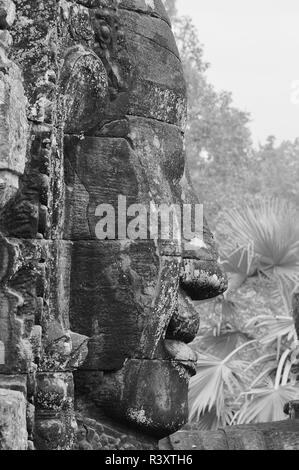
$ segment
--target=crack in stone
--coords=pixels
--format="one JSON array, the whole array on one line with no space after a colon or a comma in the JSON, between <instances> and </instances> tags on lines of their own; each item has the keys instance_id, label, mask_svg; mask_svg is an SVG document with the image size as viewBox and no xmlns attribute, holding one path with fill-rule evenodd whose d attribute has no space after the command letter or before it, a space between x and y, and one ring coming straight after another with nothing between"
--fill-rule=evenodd
<instances>
[{"instance_id":1,"label":"crack in stone","mask_svg":"<svg viewBox=\"0 0 299 470\"><path fill-rule=\"evenodd\" d=\"M156 41L154 39L144 35L144 34L138 32L129 28L127 28L127 32L128 31L135 34L140 37L144 38L160 48L165 50L171 54L181 63L182 63L180 56L176 54L175 53L174 51L164 45L162 45Z\"/></svg>"},{"instance_id":2,"label":"crack in stone","mask_svg":"<svg viewBox=\"0 0 299 470\"><path fill-rule=\"evenodd\" d=\"M77 177L80 183L81 183L85 190L88 195L89 198L86 211L86 220L88 225L90 237L92 236L92 227L91 222L89 219L88 212L90 200L90 196L89 191L88 191L86 186L82 180L79 176L77 172L74 168L72 164L72 163L68 157L66 157L66 160L69 164L76 177Z\"/></svg>"}]
</instances>

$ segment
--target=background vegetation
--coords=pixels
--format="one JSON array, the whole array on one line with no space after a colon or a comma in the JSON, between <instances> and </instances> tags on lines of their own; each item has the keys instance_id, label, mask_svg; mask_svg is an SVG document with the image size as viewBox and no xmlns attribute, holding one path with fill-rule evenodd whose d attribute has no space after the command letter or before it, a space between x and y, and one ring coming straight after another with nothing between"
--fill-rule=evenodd
<instances>
[{"instance_id":1,"label":"background vegetation","mask_svg":"<svg viewBox=\"0 0 299 470\"><path fill-rule=\"evenodd\" d=\"M219 244L222 263L229 276L229 289L223 298L197 305L203 322L194 346L198 353L198 375L191 381L190 394L190 420L198 422L203 429L214 429L219 426L286 419L282 409L289 400L299 399L298 368L298 339L295 330L293 296L297 292L299 283L299 222L297 209L299 205L299 138L293 142L287 141L277 144L274 136L270 136L257 149L253 146L249 125L251 116L234 106L231 92L217 91L207 79L208 64L205 60L203 47L191 19L187 17L179 17L176 7L176 0L164 0L165 4L172 21L185 72L189 101L189 110L186 137L187 160L194 186L204 204L207 218Z\"/></svg>"}]
</instances>

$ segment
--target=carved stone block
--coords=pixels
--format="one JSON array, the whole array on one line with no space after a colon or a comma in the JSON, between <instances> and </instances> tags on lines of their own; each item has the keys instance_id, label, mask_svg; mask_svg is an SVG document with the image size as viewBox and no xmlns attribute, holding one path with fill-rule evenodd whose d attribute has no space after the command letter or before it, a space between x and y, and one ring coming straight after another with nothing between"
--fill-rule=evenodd
<instances>
[{"instance_id":1,"label":"carved stone block","mask_svg":"<svg viewBox=\"0 0 299 470\"><path fill-rule=\"evenodd\" d=\"M26 398L21 392L10 390L0 388L0 450L27 450L28 444L28 438L26 428Z\"/></svg>"}]
</instances>

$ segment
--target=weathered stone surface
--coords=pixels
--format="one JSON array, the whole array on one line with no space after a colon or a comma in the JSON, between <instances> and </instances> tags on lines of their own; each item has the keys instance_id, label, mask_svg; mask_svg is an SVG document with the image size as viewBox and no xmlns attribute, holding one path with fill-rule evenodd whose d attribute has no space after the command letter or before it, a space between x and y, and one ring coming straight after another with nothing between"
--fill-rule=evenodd
<instances>
[{"instance_id":1,"label":"weathered stone surface","mask_svg":"<svg viewBox=\"0 0 299 470\"><path fill-rule=\"evenodd\" d=\"M0 278L0 297L1 301L0 318L1 325L0 337L5 347L5 363L0 368L0 372L12 373L17 372L29 373L33 363L40 364L42 353L42 335L45 342L44 346L48 345L48 338L51 334L53 322L60 324L60 335L63 336L69 327L66 309L68 307L69 279L70 269L68 264L69 242L52 242L41 240L32 240L10 239L0 238L0 253L2 265L2 270Z\"/></svg>"},{"instance_id":2,"label":"weathered stone surface","mask_svg":"<svg viewBox=\"0 0 299 470\"><path fill-rule=\"evenodd\" d=\"M16 373L29 371L32 363L32 357L29 340L25 328L25 318L19 314L24 305L24 297L25 293L22 289L18 290L12 287L15 286L14 281L18 276L22 269L20 265L19 247L17 242L11 242L0 236L0 252L2 268L0 279L0 337L5 349L5 359L4 364L0 365L0 373Z\"/></svg>"},{"instance_id":3,"label":"weathered stone surface","mask_svg":"<svg viewBox=\"0 0 299 470\"><path fill-rule=\"evenodd\" d=\"M111 204L115 211L115 216L118 217L118 195L126 196L128 205L137 202L138 187L133 165L130 160L131 154L130 146L125 139L93 138L86 137L82 140L77 137L66 137L65 146L66 198L65 237L74 240L80 240L97 239L96 226L100 219L96 214L97 207L101 204ZM118 235L116 231L115 238Z\"/></svg>"},{"instance_id":4,"label":"weathered stone surface","mask_svg":"<svg viewBox=\"0 0 299 470\"><path fill-rule=\"evenodd\" d=\"M121 15L120 20L124 32L130 67L130 88L128 92L128 105L124 108L125 114L145 117L159 120L182 127L185 123L186 114L185 97L185 83L180 61L177 56L177 50L169 38L169 31L165 24L158 19L151 18L152 27L156 34L155 41L137 32L143 29L145 20L142 15L130 13L129 15ZM127 26L128 21L135 26Z\"/></svg>"},{"instance_id":5,"label":"weathered stone surface","mask_svg":"<svg viewBox=\"0 0 299 470\"><path fill-rule=\"evenodd\" d=\"M196 363L197 359L197 354L189 347L185 344L181 342L175 340L171 340L167 339L169 340L165 340L165 346L166 350L176 362L191 362Z\"/></svg>"},{"instance_id":6,"label":"weathered stone surface","mask_svg":"<svg viewBox=\"0 0 299 470\"><path fill-rule=\"evenodd\" d=\"M129 127L129 132L128 136L132 145L135 157L135 169L139 168L137 162L139 162L146 173L145 180L141 189L144 193L143 196L146 201L151 200L156 204L171 204L176 203L174 188L179 183L183 176L184 172L184 152L181 129L176 126L148 119L132 117L128 117Z\"/></svg>"},{"instance_id":7,"label":"weathered stone surface","mask_svg":"<svg viewBox=\"0 0 299 470\"><path fill-rule=\"evenodd\" d=\"M102 204L110 204L114 209L117 223L119 212L119 195L127 198L125 211L132 204L143 203L150 215L150 200L159 208L160 204L177 204L180 210L182 206L173 194L173 187L182 177L184 164L181 132L177 127L145 119L129 118L126 121L126 139L106 137L96 138L87 137L83 139L76 137L66 137L65 142L66 202L67 210L65 218L65 237L73 240L82 239L97 239L97 223L101 220L97 215L97 208ZM161 254L170 255L182 253L179 240L164 242L160 241ZM144 230L145 237L154 236L149 218L148 223ZM120 226L112 220L116 238L120 234L118 228ZM114 124L113 131L117 134L117 127L123 128L123 121ZM170 213L170 226L169 237L172 236L173 219ZM127 217L124 224L125 228L134 217ZM123 236L127 236L126 230ZM131 142L130 146L127 139Z\"/></svg>"},{"instance_id":8,"label":"weathered stone surface","mask_svg":"<svg viewBox=\"0 0 299 470\"><path fill-rule=\"evenodd\" d=\"M45 1L33 0L29 2L25 0L15 0L17 12L17 17L12 32L14 39L14 47L12 51L12 56L16 63L20 65L24 76L26 95L29 102L28 117L35 122L43 122L52 120L52 113L54 109L49 110L55 96L55 79L53 82L53 76L55 76L57 71L57 55L58 51L57 34L57 7L56 0L49 0Z\"/></svg>"},{"instance_id":9,"label":"weathered stone surface","mask_svg":"<svg viewBox=\"0 0 299 470\"><path fill-rule=\"evenodd\" d=\"M0 450L27 450L27 446L26 417L26 399L22 393L15 391L3 389L0 388Z\"/></svg>"},{"instance_id":10,"label":"weathered stone surface","mask_svg":"<svg viewBox=\"0 0 299 470\"><path fill-rule=\"evenodd\" d=\"M63 114L64 128L65 133L71 133L69 134L88 132L96 126L103 118L105 109L108 102L108 80L107 73L103 64L99 58L92 52L81 47L77 47L70 50L67 55L63 66L60 85L63 92L62 96L61 109Z\"/></svg>"},{"instance_id":11,"label":"weathered stone surface","mask_svg":"<svg viewBox=\"0 0 299 470\"><path fill-rule=\"evenodd\" d=\"M168 325L175 311L177 303L177 295L179 283L179 272L181 264L181 259L177 257L163 257L160 262L160 267L156 295L154 296L152 305L153 307L149 315L145 318L144 327L140 341L138 352L138 357L150 359L165 359L165 354L160 352L159 347L162 342L162 347Z\"/></svg>"},{"instance_id":12,"label":"weathered stone surface","mask_svg":"<svg viewBox=\"0 0 299 470\"><path fill-rule=\"evenodd\" d=\"M155 43L159 48L162 47L166 49L180 60L179 52L172 32L170 28L165 27L165 20L160 20L157 15L157 19L153 19L153 15L140 15L140 9L137 13L132 7L131 11L123 11L120 16L120 22L123 26L123 28L131 31L142 37L150 40ZM119 5L121 9L125 6L124 3Z\"/></svg>"},{"instance_id":13,"label":"weathered stone surface","mask_svg":"<svg viewBox=\"0 0 299 470\"><path fill-rule=\"evenodd\" d=\"M298 442L299 430L299 421L294 421L291 420L274 423L245 425L243 426L234 426L225 428L216 432L204 432L196 430L196 426L192 426L188 429L180 431L167 439L161 441L159 446L161 450L171 450L175 451L186 450L243 450L298 450L299 446Z\"/></svg>"},{"instance_id":14,"label":"weathered stone surface","mask_svg":"<svg viewBox=\"0 0 299 470\"><path fill-rule=\"evenodd\" d=\"M8 236L18 238L39 239L46 238L50 230L49 207L51 199L50 192L50 158L52 142L52 132L50 126L40 125L31 126L32 132L28 149L27 155L30 154L30 158L26 166L24 174L20 179L20 191L6 205L0 215L0 225L3 232Z\"/></svg>"},{"instance_id":15,"label":"weathered stone surface","mask_svg":"<svg viewBox=\"0 0 299 470\"><path fill-rule=\"evenodd\" d=\"M63 335L70 330L69 317L70 287L71 261L72 245L71 242L60 240L49 242L49 253L46 273L49 281L47 293L49 297L49 307L47 310L47 315L44 316L43 331L46 347L52 341Z\"/></svg>"},{"instance_id":16,"label":"weathered stone surface","mask_svg":"<svg viewBox=\"0 0 299 470\"><path fill-rule=\"evenodd\" d=\"M34 439L35 419L35 406L32 404L28 402L27 404L26 411L26 423L28 435L28 439L32 441ZM29 447L28 450L30 450Z\"/></svg>"},{"instance_id":17,"label":"weathered stone surface","mask_svg":"<svg viewBox=\"0 0 299 470\"><path fill-rule=\"evenodd\" d=\"M47 338L44 342L45 347L43 356L39 362L39 370L48 372L52 371L57 372L61 371L62 372L73 371L79 368L85 361L88 354L88 343L89 339L88 337L65 330L58 324L52 323L48 325L48 334Z\"/></svg>"},{"instance_id":18,"label":"weathered stone surface","mask_svg":"<svg viewBox=\"0 0 299 470\"><path fill-rule=\"evenodd\" d=\"M136 11L145 14L149 16L155 16L164 20L170 25L170 21L163 5L159 0L121 0L118 6L122 9L126 9Z\"/></svg>"},{"instance_id":19,"label":"weathered stone surface","mask_svg":"<svg viewBox=\"0 0 299 470\"><path fill-rule=\"evenodd\" d=\"M47 419L46 418L36 421L35 434L35 440L36 450L53 450L57 451L64 450L72 450L75 444L76 426L76 422L74 418L68 419L68 414L63 414L62 417Z\"/></svg>"},{"instance_id":20,"label":"weathered stone surface","mask_svg":"<svg viewBox=\"0 0 299 470\"><path fill-rule=\"evenodd\" d=\"M71 450L74 446L77 429L77 425L74 413L74 401L73 378L72 373L37 373L37 389L35 397L36 414L35 429L35 442L37 450Z\"/></svg>"},{"instance_id":21,"label":"weathered stone surface","mask_svg":"<svg viewBox=\"0 0 299 470\"><path fill-rule=\"evenodd\" d=\"M198 301L199 300L203 300L215 297L226 291L227 287L227 280L223 271L219 266L216 261L202 261L185 259L183 263L181 278L181 283L182 287L192 300Z\"/></svg>"},{"instance_id":22,"label":"weathered stone surface","mask_svg":"<svg viewBox=\"0 0 299 470\"><path fill-rule=\"evenodd\" d=\"M15 20L16 12L15 3L11 0L1 0L0 3L0 29L9 29L13 24Z\"/></svg>"},{"instance_id":23,"label":"weathered stone surface","mask_svg":"<svg viewBox=\"0 0 299 470\"><path fill-rule=\"evenodd\" d=\"M113 2L94 3L91 11L92 25L95 34L93 47L96 53L102 60L108 72L110 96L111 100L110 105L106 110L106 120L111 121L130 115L142 116L159 120L182 126L185 121L186 114L185 97L185 84L176 46L169 26L161 19L162 13L154 14L151 10L163 12L165 17L165 10L160 2L150 5L140 1L140 5L124 2L120 7ZM140 14L147 10L150 14Z\"/></svg>"},{"instance_id":24,"label":"weathered stone surface","mask_svg":"<svg viewBox=\"0 0 299 470\"><path fill-rule=\"evenodd\" d=\"M293 401L292 401L286 404L284 408L284 413L289 416L289 417L291 420L295 420L299 419L299 401L297 400Z\"/></svg>"},{"instance_id":25,"label":"weathered stone surface","mask_svg":"<svg viewBox=\"0 0 299 470\"><path fill-rule=\"evenodd\" d=\"M227 443L225 435L222 431L214 432L198 432L186 430L186 431L183 430L159 442L159 449L164 451L175 450L190 450L194 451L213 450L220 450L218 451L228 450Z\"/></svg>"},{"instance_id":26,"label":"weathered stone surface","mask_svg":"<svg viewBox=\"0 0 299 470\"><path fill-rule=\"evenodd\" d=\"M90 400L100 408L105 410L105 415L124 425L128 422L130 428L155 437L162 437L181 427L186 422L188 414L187 402L183 398L187 391L190 374L184 365L175 362L150 360L146 361L132 360L127 361L123 369L115 374L104 374L101 383L98 387L88 387L82 379L81 384L81 400L86 401ZM182 401L177 401L180 396Z\"/></svg>"},{"instance_id":27,"label":"weathered stone surface","mask_svg":"<svg viewBox=\"0 0 299 470\"><path fill-rule=\"evenodd\" d=\"M157 279L159 267L155 246L146 242L122 244L114 241L108 242L92 241L94 242L74 242L72 261L74 268L71 275L71 288L70 321L72 330L91 338L88 345L89 354L85 368L93 370L116 370L120 368L127 357L133 355L140 342L140 337L144 327L144 320L150 319L153 299L157 288Z\"/></svg>"},{"instance_id":28,"label":"weathered stone surface","mask_svg":"<svg viewBox=\"0 0 299 470\"><path fill-rule=\"evenodd\" d=\"M43 373L39 372L37 375L37 391L35 399L38 415L41 415L43 412L48 413L53 413L54 416L64 408L68 408L73 397L73 382L71 373Z\"/></svg>"},{"instance_id":29,"label":"weathered stone surface","mask_svg":"<svg viewBox=\"0 0 299 470\"><path fill-rule=\"evenodd\" d=\"M6 54L12 42L11 37L7 31L0 31L0 157L0 210L19 187L19 177L23 172L25 167L28 127L26 112L26 100L24 92L21 70L15 63L8 59ZM0 4L0 28L13 22L13 2L6 2L2 1Z\"/></svg>"},{"instance_id":30,"label":"weathered stone surface","mask_svg":"<svg viewBox=\"0 0 299 470\"><path fill-rule=\"evenodd\" d=\"M38 240L0 239L0 253L2 265L2 271L0 277L0 297L1 301L0 318L0 337L5 349L5 361L0 367L1 373L29 373L34 363L47 370L64 370L70 368L74 368L76 363L83 361L84 353L78 346L79 338L75 340L75 349L65 350L59 342L60 338L66 338L67 342L71 343L68 314L69 304L70 263L71 247L70 242L61 242ZM54 343L56 348L50 350ZM82 343L87 339L83 338Z\"/></svg>"},{"instance_id":31,"label":"weathered stone surface","mask_svg":"<svg viewBox=\"0 0 299 470\"><path fill-rule=\"evenodd\" d=\"M146 235L139 238L133 207L126 220L112 233L99 239L103 213L97 208L101 204L112 204L117 220L126 215L122 207L118 208L119 196L127 196L127 205L142 203L149 209L153 204L181 204L194 202L189 183L181 184L185 163L183 136L186 113L186 93L182 67L166 13L161 0L82 0L74 1L16 0L17 13L14 25L14 5L8 0L0 0L0 29L12 27L13 45L8 30L0 31L0 60L5 70L0 73L0 119L5 123L0 134L0 192L0 341L4 348L0 368L0 387L23 393L27 419L20 424L19 434L28 436L28 449L150 449L156 447L157 438L175 431L186 422L188 381L194 373L194 356L185 344L193 339L198 327L198 317L181 287L197 298L210 297L223 292L224 280L216 285L212 277L217 271L217 254L212 237L205 223L202 241L194 247L184 239L165 240L158 234L150 240L151 227L140 221L138 229ZM177 221L176 217L170 220L171 230ZM6 59L9 47L11 60ZM19 373L27 382L18 379Z\"/></svg>"},{"instance_id":32,"label":"weathered stone surface","mask_svg":"<svg viewBox=\"0 0 299 470\"><path fill-rule=\"evenodd\" d=\"M0 343L0 365L6 364L5 363L5 346L3 342L1 340Z\"/></svg>"},{"instance_id":33,"label":"weathered stone surface","mask_svg":"<svg viewBox=\"0 0 299 470\"><path fill-rule=\"evenodd\" d=\"M4 389L8 390L11 390L19 392L23 394L26 399L27 395L27 379L26 375L14 375L0 374L0 387L3 391Z\"/></svg>"},{"instance_id":34,"label":"weathered stone surface","mask_svg":"<svg viewBox=\"0 0 299 470\"><path fill-rule=\"evenodd\" d=\"M189 297L186 295L182 289L180 289L178 297L178 303L175 311L172 317L167 330L166 338L171 339L176 338L176 339L185 343L189 343L194 340L198 332L200 324L200 319L198 313Z\"/></svg>"},{"instance_id":35,"label":"weathered stone surface","mask_svg":"<svg viewBox=\"0 0 299 470\"><path fill-rule=\"evenodd\" d=\"M77 414L78 429L76 450L123 450L127 451L136 450L158 450L155 439L135 433L124 428L119 424L118 426L106 424L108 423L102 424L95 420L88 418L88 411L84 410L84 414Z\"/></svg>"},{"instance_id":36,"label":"weathered stone surface","mask_svg":"<svg viewBox=\"0 0 299 470\"><path fill-rule=\"evenodd\" d=\"M88 8L95 8L112 9L118 7L127 10L134 11L150 16L164 19L169 26L170 23L169 19L162 2L159 0L94 0L75 0L76 3L82 5L86 6Z\"/></svg>"}]
</instances>

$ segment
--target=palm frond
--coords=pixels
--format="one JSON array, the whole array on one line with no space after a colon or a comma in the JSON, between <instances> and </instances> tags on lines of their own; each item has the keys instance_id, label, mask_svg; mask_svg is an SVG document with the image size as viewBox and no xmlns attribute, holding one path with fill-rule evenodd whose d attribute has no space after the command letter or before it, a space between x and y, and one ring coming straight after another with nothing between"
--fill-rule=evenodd
<instances>
[{"instance_id":1,"label":"palm frond","mask_svg":"<svg viewBox=\"0 0 299 470\"><path fill-rule=\"evenodd\" d=\"M215 359L214 361L200 361L198 368L198 374L191 379L190 388L190 402L191 408L190 415L190 419L199 419L206 411L210 411L215 408L217 417L220 419L225 408L225 398L227 393L233 394L240 389L242 381L242 371L243 363L240 361L236 361L229 364L225 364L221 361Z\"/></svg>"},{"instance_id":2,"label":"palm frond","mask_svg":"<svg viewBox=\"0 0 299 470\"><path fill-rule=\"evenodd\" d=\"M277 277L290 281L296 284L299 279L299 223L297 214L295 209L287 202L275 199L255 202L253 206L247 206L239 210L235 210L225 213L224 218L227 225L230 229L232 234L231 240L228 246L238 248L253 243L254 251L258 258L259 269L265 273L269 272Z\"/></svg>"},{"instance_id":3,"label":"palm frond","mask_svg":"<svg viewBox=\"0 0 299 470\"><path fill-rule=\"evenodd\" d=\"M218 335L209 335L200 337L193 343L193 347L198 353L202 353L209 354L222 360L226 358L230 353L236 350L238 344L248 342L248 338L242 332L238 331L228 331L230 332L221 333Z\"/></svg>"},{"instance_id":4,"label":"palm frond","mask_svg":"<svg viewBox=\"0 0 299 470\"><path fill-rule=\"evenodd\" d=\"M238 247L231 252L224 255L223 258L222 264L226 272L231 273L237 273L247 277L252 269L252 265L254 260L254 245L252 241L243 246Z\"/></svg>"},{"instance_id":5,"label":"palm frond","mask_svg":"<svg viewBox=\"0 0 299 470\"><path fill-rule=\"evenodd\" d=\"M238 424L243 424L278 421L286 418L283 411L286 403L299 399L299 388L295 378L292 374L292 349L286 349L280 357L278 364L266 368L251 384L249 391L241 393L246 398L239 412L236 420Z\"/></svg>"},{"instance_id":6,"label":"palm frond","mask_svg":"<svg viewBox=\"0 0 299 470\"><path fill-rule=\"evenodd\" d=\"M283 411L285 405L289 402L299 398L299 389L298 384L290 383L276 387L273 381L269 379L267 386L250 390L247 395L245 402L238 415L237 423L239 424L262 423L285 420L286 417Z\"/></svg>"},{"instance_id":7,"label":"palm frond","mask_svg":"<svg viewBox=\"0 0 299 470\"><path fill-rule=\"evenodd\" d=\"M288 376L287 378L285 372L291 370L288 365L290 361L288 361L288 357L289 357L292 351L290 349L286 349L283 353L279 361L276 373L275 382L275 386L274 384L275 390L279 388L283 381L287 383L289 378Z\"/></svg>"},{"instance_id":8,"label":"palm frond","mask_svg":"<svg viewBox=\"0 0 299 470\"><path fill-rule=\"evenodd\" d=\"M290 315L292 311L292 302L293 294L299 285L295 284L291 281L286 279L278 278L277 281L277 296L279 296L283 303L283 306L285 314ZM275 291L274 294L275 296Z\"/></svg>"},{"instance_id":9,"label":"palm frond","mask_svg":"<svg viewBox=\"0 0 299 470\"><path fill-rule=\"evenodd\" d=\"M289 316L281 316L273 317L265 315L263 316L258 316L254 318L249 320L246 324L246 328L252 328L250 327L261 328L265 328L269 331L258 339L263 344L269 344L275 341L279 338L286 337L287 340L294 343L297 339L297 335L295 327L293 318Z\"/></svg>"},{"instance_id":10,"label":"palm frond","mask_svg":"<svg viewBox=\"0 0 299 470\"><path fill-rule=\"evenodd\" d=\"M217 415L215 407L210 411L204 412L202 416L196 421L196 429L200 431L215 431L221 427L225 427L231 425L232 422L236 413L229 405L223 411L220 419Z\"/></svg>"},{"instance_id":11,"label":"palm frond","mask_svg":"<svg viewBox=\"0 0 299 470\"><path fill-rule=\"evenodd\" d=\"M277 354L272 353L270 354L266 354L260 357L251 363L250 363L245 372L247 372L259 366L260 368L262 365L263 369L266 365L275 363L274 364L276 365L276 362Z\"/></svg>"},{"instance_id":12,"label":"palm frond","mask_svg":"<svg viewBox=\"0 0 299 470\"><path fill-rule=\"evenodd\" d=\"M226 399L236 394L238 395L243 388L245 382L244 371L248 367L248 362L233 358L237 355L244 349L256 342L252 341L242 345L229 354L223 360L211 355L199 353L197 364L197 375L192 378L190 382L189 403L190 401L190 420L199 420L201 416L215 408L218 419L221 419L226 408Z\"/></svg>"}]
</instances>

